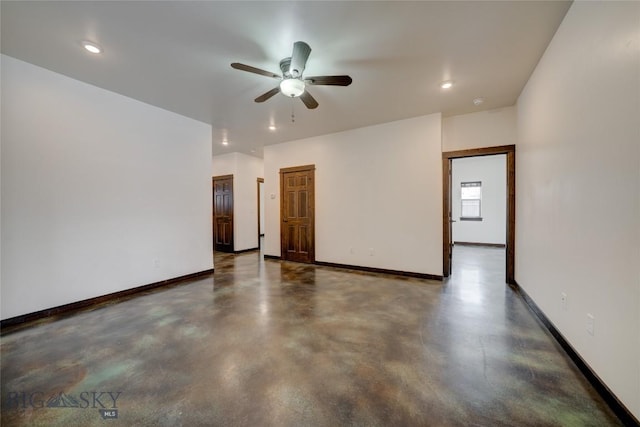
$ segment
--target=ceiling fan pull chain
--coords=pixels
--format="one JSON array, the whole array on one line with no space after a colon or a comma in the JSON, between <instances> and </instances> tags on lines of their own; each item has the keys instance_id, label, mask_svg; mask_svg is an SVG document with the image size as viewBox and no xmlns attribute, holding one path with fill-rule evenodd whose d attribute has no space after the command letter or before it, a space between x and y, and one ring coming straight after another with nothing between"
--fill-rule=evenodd
<instances>
[{"instance_id":1,"label":"ceiling fan pull chain","mask_svg":"<svg viewBox=\"0 0 640 427\"><path fill-rule=\"evenodd\" d=\"M291 103L292 108L291 111L291 119L292 123L296 123L295 122L294 107L295 105L293 101L293 98L291 98L292 102Z\"/></svg>"}]
</instances>

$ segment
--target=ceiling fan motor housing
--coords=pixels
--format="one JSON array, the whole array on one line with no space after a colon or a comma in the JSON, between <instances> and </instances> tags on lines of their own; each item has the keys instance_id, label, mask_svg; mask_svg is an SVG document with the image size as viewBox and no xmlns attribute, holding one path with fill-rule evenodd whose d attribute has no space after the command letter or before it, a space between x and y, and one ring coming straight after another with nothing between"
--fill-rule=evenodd
<instances>
[{"instance_id":1,"label":"ceiling fan motor housing","mask_svg":"<svg viewBox=\"0 0 640 427\"><path fill-rule=\"evenodd\" d=\"M280 68L283 74L283 79L280 85L280 90L282 94L288 97L298 97L305 91L305 82L301 80L301 74L296 70L292 73L290 69L292 58L290 57L286 57L280 61Z\"/></svg>"},{"instance_id":2,"label":"ceiling fan motor housing","mask_svg":"<svg viewBox=\"0 0 640 427\"><path fill-rule=\"evenodd\" d=\"M292 76L290 72L291 57L285 57L287 58L283 58L280 62L280 68L282 72L284 78L288 78Z\"/></svg>"}]
</instances>

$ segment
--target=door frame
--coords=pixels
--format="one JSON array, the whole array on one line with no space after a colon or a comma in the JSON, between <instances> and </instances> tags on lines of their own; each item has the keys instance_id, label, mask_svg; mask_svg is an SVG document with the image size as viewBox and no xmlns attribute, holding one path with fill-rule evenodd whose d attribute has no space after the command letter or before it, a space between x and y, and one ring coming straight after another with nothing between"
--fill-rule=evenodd
<instances>
[{"instance_id":1,"label":"door frame","mask_svg":"<svg viewBox=\"0 0 640 427\"><path fill-rule=\"evenodd\" d=\"M452 159L459 158L506 154L506 192L507 196L506 229L506 283L515 285L515 201L516 193L515 170L515 145L504 145L502 146L488 147L453 151L443 152L442 157L443 207L443 277L449 277L451 270L451 247L450 220L449 215L451 211L451 181Z\"/></svg>"},{"instance_id":2,"label":"door frame","mask_svg":"<svg viewBox=\"0 0 640 427\"><path fill-rule=\"evenodd\" d=\"M264 233L264 230L261 230L261 223L260 219L263 212L261 212L261 198L260 183L264 184L264 178L257 177L257 182L257 219L258 241L258 248L261 248L261 237Z\"/></svg>"},{"instance_id":3,"label":"door frame","mask_svg":"<svg viewBox=\"0 0 640 427\"><path fill-rule=\"evenodd\" d=\"M279 220L280 232L280 237L281 259L286 260L285 234L283 226L284 214L284 205L285 201L284 192L284 173L310 171L312 176L312 190L309 199L309 204L311 239L311 244L309 250L310 260L309 262L313 264L316 261L315 256L315 172L316 168L314 164L308 165L284 168L281 168L279 172L280 178L280 216Z\"/></svg>"},{"instance_id":4,"label":"door frame","mask_svg":"<svg viewBox=\"0 0 640 427\"><path fill-rule=\"evenodd\" d=\"M231 231L232 235L231 240L231 244L232 248L231 253L233 253L235 249L235 232L234 228L235 224L234 211L235 204L234 195L234 174L224 175L216 176L212 177L212 224L213 228L212 232L213 250L215 253L216 249L216 241L215 237L216 229L215 201L215 180L231 179L231 201L232 205L231 220Z\"/></svg>"}]
</instances>

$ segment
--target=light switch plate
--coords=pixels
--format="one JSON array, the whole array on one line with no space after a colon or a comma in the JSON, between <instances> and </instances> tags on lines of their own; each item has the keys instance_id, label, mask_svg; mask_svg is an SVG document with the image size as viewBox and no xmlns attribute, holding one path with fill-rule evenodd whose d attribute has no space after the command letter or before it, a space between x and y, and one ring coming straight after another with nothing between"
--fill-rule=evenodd
<instances>
[{"instance_id":1,"label":"light switch plate","mask_svg":"<svg viewBox=\"0 0 640 427\"><path fill-rule=\"evenodd\" d=\"M593 315L588 313L587 315L586 328L588 333L593 336L594 334L594 327L595 319Z\"/></svg>"}]
</instances>

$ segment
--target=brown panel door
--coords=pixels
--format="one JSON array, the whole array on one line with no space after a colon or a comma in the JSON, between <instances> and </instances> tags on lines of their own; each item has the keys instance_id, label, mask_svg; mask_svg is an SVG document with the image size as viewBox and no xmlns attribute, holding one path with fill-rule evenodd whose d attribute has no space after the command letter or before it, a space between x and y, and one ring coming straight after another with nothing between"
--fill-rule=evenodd
<instances>
[{"instance_id":1,"label":"brown panel door","mask_svg":"<svg viewBox=\"0 0 640 427\"><path fill-rule=\"evenodd\" d=\"M281 169L280 173L281 177L281 251L283 259L297 262L310 263L315 262L314 218L314 175L315 165Z\"/></svg>"},{"instance_id":2,"label":"brown panel door","mask_svg":"<svg viewBox=\"0 0 640 427\"><path fill-rule=\"evenodd\" d=\"M213 177L213 234L214 250L226 252L234 252L233 225L233 175Z\"/></svg>"}]
</instances>

